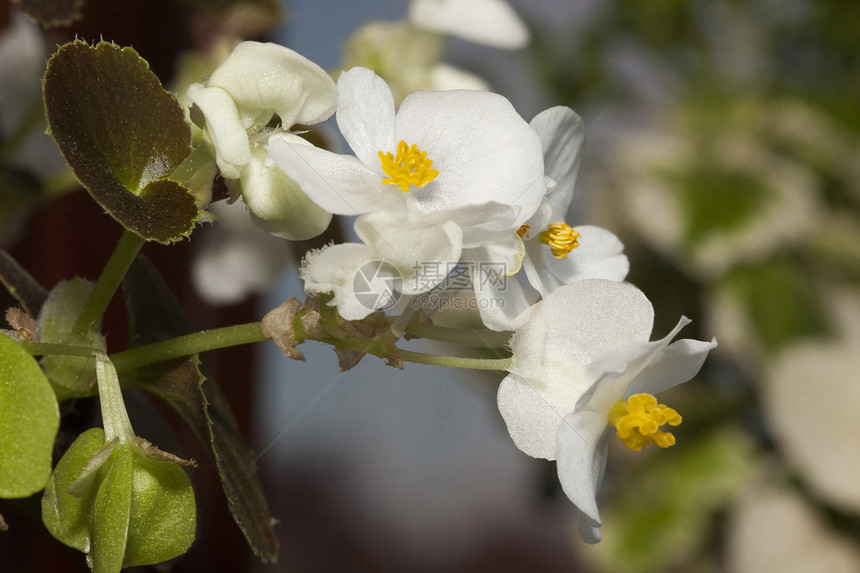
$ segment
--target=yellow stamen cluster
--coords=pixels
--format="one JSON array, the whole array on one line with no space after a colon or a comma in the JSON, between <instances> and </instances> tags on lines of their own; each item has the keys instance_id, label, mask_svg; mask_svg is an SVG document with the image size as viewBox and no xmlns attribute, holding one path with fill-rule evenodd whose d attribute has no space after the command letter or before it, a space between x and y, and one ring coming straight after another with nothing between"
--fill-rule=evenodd
<instances>
[{"instance_id":1,"label":"yellow stamen cluster","mask_svg":"<svg viewBox=\"0 0 860 573\"><path fill-rule=\"evenodd\" d=\"M662 432L659 427L667 423L672 426L678 426L683 418L673 409L663 404L658 404L657 400L652 394L634 394L627 400L619 400L613 407L609 415L609 424L616 428L618 436L627 447L637 452L653 442L664 449L675 444L674 434Z\"/></svg>"},{"instance_id":2,"label":"yellow stamen cluster","mask_svg":"<svg viewBox=\"0 0 860 573\"><path fill-rule=\"evenodd\" d=\"M401 140L397 147L396 157L391 153L378 152L383 171L389 178L383 178L382 183L398 185L402 191L408 192L411 184L420 189L431 181L440 173L436 170L431 168L433 161L427 158L427 152L419 150L415 144L409 146L405 141Z\"/></svg>"},{"instance_id":3,"label":"yellow stamen cluster","mask_svg":"<svg viewBox=\"0 0 860 573\"><path fill-rule=\"evenodd\" d=\"M554 257L559 258L566 258L571 251L579 246L578 239L581 235L568 225L562 222L554 222L549 225L546 230L541 232L538 236L538 239L549 246Z\"/></svg>"},{"instance_id":4,"label":"yellow stamen cluster","mask_svg":"<svg viewBox=\"0 0 860 573\"><path fill-rule=\"evenodd\" d=\"M516 232L519 237L521 238L526 237L524 238L529 238L529 236L528 232L531 226L527 224L523 224Z\"/></svg>"}]
</instances>

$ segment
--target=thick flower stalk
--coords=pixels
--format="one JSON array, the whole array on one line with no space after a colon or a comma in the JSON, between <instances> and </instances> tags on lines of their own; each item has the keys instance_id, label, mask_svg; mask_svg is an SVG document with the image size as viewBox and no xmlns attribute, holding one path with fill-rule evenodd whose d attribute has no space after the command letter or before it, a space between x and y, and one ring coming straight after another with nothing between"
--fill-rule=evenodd
<instances>
[{"instance_id":1,"label":"thick flower stalk","mask_svg":"<svg viewBox=\"0 0 860 573\"><path fill-rule=\"evenodd\" d=\"M664 448L674 444L674 437L664 425L675 426L682 420L678 413L657 401L653 395L693 378L716 343L687 339L670 342L689 320L682 317L675 329L662 339L649 342L653 320L653 307L641 292L630 284L597 279L579 281L556 289L545 298L526 325L516 332L511 342L513 353L512 365L498 392L498 405L513 440L528 455L557 461L559 478L565 492L581 512L580 531L584 540L592 543L600 540L600 518L595 499L600 487L610 438L614 432L630 449L639 450L652 442Z\"/></svg>"},{"instance_id":2,"label":"thick flower stalk","mask_svg":"<svg viewBox=\"0 0 860 573\"><path fill-rule=\"evenodd\" d=\"M468 251L492 245L483 261L518 270L524 252L515 231L535 213L545 192L542 155L539 138L505 98L491 93L470 91L416 92L407 97L396 112L391 92L383 80L366 68L355 68L342 74L338 82L340 101L337 124L356 156L339 155L273 135L269 144L269 155L322 209L336 214L359 215L354 227L363 245L334 245L309 256L302 269L308 293L334 292L334 302L345 318L359 319L375 310L354 303L353 273L343 271L377 259L391 264L402 278L403 294L426 293L446 277L437 270L453 267Z\"/></svg>"}]
</instances>

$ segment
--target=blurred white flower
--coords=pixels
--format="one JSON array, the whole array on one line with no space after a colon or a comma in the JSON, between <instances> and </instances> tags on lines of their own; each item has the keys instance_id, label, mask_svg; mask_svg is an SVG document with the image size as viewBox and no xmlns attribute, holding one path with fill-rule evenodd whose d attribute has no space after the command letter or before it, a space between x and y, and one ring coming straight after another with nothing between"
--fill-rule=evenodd
<instances>
[{"instance_id":1,"label":"blurred white flower","mask_svg":"<svg viewBox=\"0 0 860 573\"><path fill-rule=\"evenodd\" d=\"M674 330L661 340L649 342L653 320L653 307L641 291L629 284L591 278L560 287L543 300L525 326L516 332L511 342L513 362L498 391L498 406L513 440L519 449L531 456L557 460L559 478L565 492L581 512L580 532L584 540L592 543L600 540L600 520L596 500L605 466L607 450L613 426L624 444L636 451L653 442L664 448L674 444L674 437L658 429L664 424L677 425L682 420L675 411L657 402L653 395L695 377L707 355L717 343L684 339L670 345L671 340L689 320L683 317Z\"/></svg>"},{"instance_id":2,"label":"blurred white flower","mask_svg":"<svg viewBox=\"0 0 860 573\"><path fill-rule=\"evenodd\" d=\"M356 156L346 156L299 144L275 135L268 146L271 158L325 211L346 215L360 215L354 229L365 245L327 247L325 258L310 257L303 268L307 292L327 292L336 281L347 297L352 290L352 277L326 271L338 256L346 264L379 260L395 265L401 276L404 295L427 292L445 278L445 273L422 274L423 265L439 264L443 269L456 264L464 251L494 245L485 261L518 268L523 249L515 230L536 211L545 190L540 142L536 134L504 98L496 94L472 91L416 92L406 98L396 113L393 97L385 82L368 68L356 68L342 74L338 82L340 101L336 122ZM361 318L374 309L366 309L347 318ZM351 307L342 300L337 304L342 312ZM328 261L315 270L315 263Z\"/></svg>"},{"instance_id":3,"label":"blurred white flower","mask_svg":"<svg viewBox=\"0 0 860 573\"><path fill-rule=\"evenodd\" d=\"M620 153L621 162L617 170L617 182L624 216L658 249L672 256L698 276L713 277L738 264L759 262L773 254L804 243L817 226L818 201L815 181L810 171L802 165L772 153L759 143L753 134L729 133L710 142L704 160L701 146L694 141L677 134L657 131L628 135Z\"/></svg>"},{"instance_id":4,"label":"blurred white flower","mask_svg":"<svg viewBox=\"0 0 860 573\"><path fill-rule=\"evenodd\" d=\"M204 227L195 234L199 241L199 248L192 262L191 277L196 291L205 302L215 305L239 304L249 296L266 292L287 268L294 258L288 242L282 239L260 231L251 221L244 205L240 202L219 201L210 205L208 209L218 217L217 225Z\"/></svg>"},{"instance_id":5,"label":"blurred white flower","mask_svg":"<svg viewBox=\"0 0 860 573\"><path fill-rule=\"evenodd\" d=\"M860 417L857 412L860 401L860 385L857 380L860 369L860 337L841 337L834 340L827 339L793 346L790 352L784 352L776 363L768 367L762 397L764 411L777 441L789 462L797 469L801 476L820 496L836 506L860 513L860 482L857 478L860 473Z\"/></svg>"},{"instance_id":6,"label":"blurred white flower","mask_svg":"<svg viewBox=\"0 0 860 573\"><path fill-rule=\"evenodd\" d=\"M411 0L408 20L417 27L441 33L457 36L470 41L498 48L509 49L517 49L525 47L529 41L529 31L517 14L505 0Z\"/></svg>"},{"instance_id":7,"label":"blurred white flower","mask_svg":"<svg viewBox=\"0 0 860 573\"><path fill-rule=\"evenodd\" d=\"M814 571L833 573L853 573L860 570L860 554L850 539L846 538L827 528L811 506L796 494L786 490L758 487L742 497L730 513L728 528L727 569L732 573L760 573L768 571L778 571L782 573L807 573Z\"/></svg>"}]
</instances>

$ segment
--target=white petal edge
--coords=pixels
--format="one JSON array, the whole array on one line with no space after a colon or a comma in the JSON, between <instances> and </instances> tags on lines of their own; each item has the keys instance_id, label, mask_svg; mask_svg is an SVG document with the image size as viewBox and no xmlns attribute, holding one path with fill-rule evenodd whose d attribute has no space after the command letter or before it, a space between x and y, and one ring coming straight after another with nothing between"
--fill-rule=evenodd
<instances>
[{"instance_id":1,"label":"white petal edge","mask_svg":"<svg viewBox=\"0 0 860 573\"><path fill-rule=\"evenodd\" d=\"M547 195L553 206L553 215L563 222L572 198L579 168L585 134L585 125L581 117L568 107L556 106L542 112L533 118L530 124L539 136L541 142L545 166L545 174L557 183L556 189Z\"/></svg>"},{"instance_id":2,"label":"white petal edge","mask_svg":"<svg viewBox=\"0 0 860 573\"><path fill-rule=\"evenodd\" d=\"M237 179L240 175L241 168L250 161L251 153L248 136L242 124L234 101L226 91L216 87L206 87L201 84L191 84L187 91L188 98L203 112L206 123L204 134L210 147L214 149L217 163L223 177L229 179Z\"/></svg>"}]
</instances>

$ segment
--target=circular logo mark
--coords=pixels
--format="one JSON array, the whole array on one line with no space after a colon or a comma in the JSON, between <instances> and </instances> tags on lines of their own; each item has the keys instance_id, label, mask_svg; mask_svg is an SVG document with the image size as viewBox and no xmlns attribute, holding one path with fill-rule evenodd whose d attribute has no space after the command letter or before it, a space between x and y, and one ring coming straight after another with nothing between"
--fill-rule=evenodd
<instances>
[{"instance_id":1,"label":"circular logo mark","mask_svg":"<svg viewBox=\"0 0 860 573\"><path fill-rule=\"evenodd\" d=\"M398 270L392 265L383 261L370 261L359 268L353 278L353 289L355 297L361 305L370 310L385 310L395 305L401 296L402 284L402 279Z\"/></svg>"}]
</instances>

